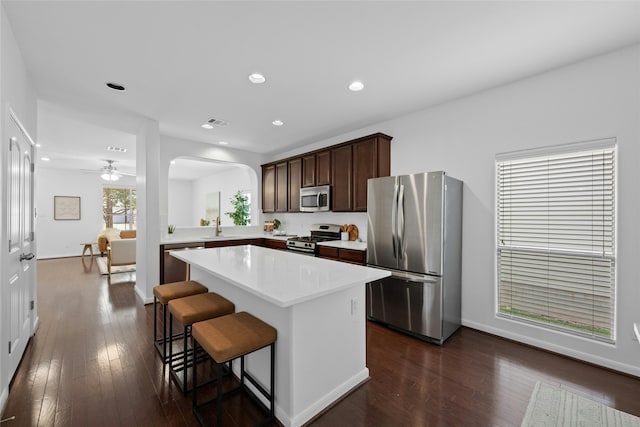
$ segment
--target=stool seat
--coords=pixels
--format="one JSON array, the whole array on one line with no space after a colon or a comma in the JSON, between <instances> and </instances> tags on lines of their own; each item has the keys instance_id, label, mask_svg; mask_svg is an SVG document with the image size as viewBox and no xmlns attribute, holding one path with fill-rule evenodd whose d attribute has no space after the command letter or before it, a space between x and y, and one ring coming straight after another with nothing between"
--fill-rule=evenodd
<instances>
[{"instance_id":1,"label":"stool seat","mask_svg":"<svg viewBox=\"0 0 640 427\"><path fill-rule=\"evenodd\" d=\"M153 290L153 294L161 304L165 305L171 300L197 294L208 293L208 288L195 281L181 281L154 286Z\"/></svg>"},{"instance_id":2,"label":"stool seat","mask_svg":"<svg viewBox=\"0 0 640 427\"><path fill-rule=\"evenodd\" d=\"M238 390L242 390L248 393L253 399L268 415L259 425L264 425L275 418L275 342L277 338L277 330L261 320L246 312L240 312L195 323L191 327L191 333L194 351L193 360L196 364L196 350L201 347L213 360L216 364L217 378L217 391L216 396L204 402L199 402L197 394L199 385L197 378L197 369L192 371L193 394L192 399L192 411L201 425L205 425L204 417L200 410L211 403L216 402L216 426L221 426L223 417L223 397ZM245 369L245 357L250 353L269 347L270 359L270 371L269 388L257 381L253 375ZM238 386L224 391L223 384L223 367L226 362L232 369L232 360L240 358L240 377ZM257 392L261 394L268 402L268 406L246 385L245 379L251 383Z\"/></svg>"},{"instance_id":3,"label":"stool seat","mask_svg":"<svg viewBox=\"0 0 640 427\"><path fill-rule=\"evenodd\" d=\"M267 346L276 341L277 337L276 329L250 314L246 312L240 312L234 314L215 318L193 324L192 329L192 335L204 350L218 363L223 363Z\"/></svg>"},{"instance_id":4,"label":"stool seat","mask_svg":"<svg viewBox=\"0 0 640 427\"><path fill-rule=\"evenodd\" d=\"M183 325L191 325L197 322L232 313L236 310L233 303L220 295L215 293L204 293L171 300L168 304L169 310L173 317Z\"/></svg>"},{"instance_id":5,"label":"stool seat","mask_svg":"<svg viewBox=\"0 0 640 427\"><path fill-rule=\"evenodd\" d=\"M169 328L173 331L173 322L174 318L180 322L183 326L183 340L182 361L175 360L173 354L173 346L169 347L170 372L180 388L186 394L190 389L187 380L187 370L190 366L196 371L197 359L197 352L192 349L194 359L192 364L188 363L189 352L188 345L188 339L191 335L192 327L194 323L207 320L213 318L230 314L235 311L235 305L230 301L218 294L214 293L203 293L170 300L167 305L169 310L170 316ZM183 372L182 378L178 375L181 370Z\"/></svg>"}]
</instances>

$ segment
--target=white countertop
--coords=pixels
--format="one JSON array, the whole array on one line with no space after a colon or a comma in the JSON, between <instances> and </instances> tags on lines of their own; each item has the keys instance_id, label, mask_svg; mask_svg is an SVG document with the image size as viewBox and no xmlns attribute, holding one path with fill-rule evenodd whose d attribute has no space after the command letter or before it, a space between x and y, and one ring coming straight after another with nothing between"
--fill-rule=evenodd
<instances>
[{"instance_id":1,"label":"white countertop","mask_svg":"<svg viewBox=\"0 0 640 427\"><path fill-rule=\"evenodd\" d=\"M338 262L290 252L249 245L171 252L175 257L204 270L253 294L279 307L287 307L339 291L357 285L361 285L391 275L388 271Z\"/></svg>"},{"instance_id":2,"label":"white countertop","mask_svg":"<svg viewBox=\"0 0 640 427\"><path fill-rule=\"evenodd\" d=\"M324 246L338 248L355 250L364 251L368 248L366 242L350 241L334 240L336 241L317 242L319 246Z\"/></svg>"},{"instance_id":3,"label":"white countertop","mask_svg":"<svg viewBox=\"0 0 640 427\"><path fill-rule=\"evenodd\" d=\"M177 236L166 236L162 238L160 244L177 244L205 242L224 241L235 240L254 239L263 238L275 240L281 240L285 241L289 238L294 237L291 235L274 235L265 233L263 234L233 235L222 235L214 237L212 236L192 237L184 236L183 237Z\"/></svg>"}]
</instances>

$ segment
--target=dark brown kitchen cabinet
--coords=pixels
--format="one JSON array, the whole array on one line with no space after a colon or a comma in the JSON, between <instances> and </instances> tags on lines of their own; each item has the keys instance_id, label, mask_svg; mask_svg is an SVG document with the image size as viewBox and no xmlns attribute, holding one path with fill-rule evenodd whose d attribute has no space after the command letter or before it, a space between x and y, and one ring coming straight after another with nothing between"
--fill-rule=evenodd
<instances>
[{"instance_id":1,"label":"dark brown kitchen cabinet","mask_svg":"<svg viewBox=\"0 0 640 427\"><path fill-rule=\"evenodd\" d=\"M287 248L286 244L286 240L281 240L264 238L262 246L264 247L272 249L286 250Z\"/></svg>"},{"instance_id":2,"label":"dark brown kitchen cabinet","mask_svg":"<svg viewBox=\"0 0 640 427\"><path fill-rule=\"evenodd\" d=\"M352 161L352 145L346 145L331 149L331 182L333 183L332 204L332 210L337 212L344 211L353 211L353 184Z\"/></svg>"},{"instance_id":3,"label":"dark brown kitchen cabinet","mask_svg":"<svg viewBox=\"0 0 640 427\"><path fill-rule=\"evenodd\" d=\"M367 179L390 175L390 138L385 135L377 134L371 138L358 141L354 143L352 147L353 151L353 210L364 212L367 210Z\"/></svg>"},{"instance_id":4,"label":"dark brown kitchen cabinet","mask_svg":"<svg viewBox=\"0 0 640 427\"><path fill-rule=\"evenodd\" d=\"M299 212L299 196L301 187L332 185L332 203L331 210L338 212L367 211L367 179L390 175L390 136L380 133L376 133L319 150L277 161L273 163L262 165L263 173L263 213L282 212Z\"/></svg>"},{"instance_id":5,"label":"dark brown kitchen cabinet","mask_svg":"<svg viewBox=\"0 0 640 427\"><path fill-rule=\"evenodd\" d=\"M324 246L319 246L318 257L336 260L353 264L362 265L366 265L366 251L350 249L330 247Z\"/></svg>"},{"instance_id":6,"label":"dark brown kitchen cabinet","mask_svg":"<svg viewBox=\"0 0 640 427\"><path fill-rule=\"evenodd\" d=\"M251 244L255 245L259 243L259 239L232 239L230 240L223 240L209 241L205 242L205 247L210 248L227 247L232 246L251 245Z\"/></svg>"},{"instance_id":7,"label":"dark brown kitchen cabinet","mask_svg":"<svg viewBox=\"0 0 640 427\"><path fill-rule=\"evenodd\" d=\"M262 208L264 213L270 213L275 211L275 180L276 176L275 171L275 165L271 164L272 165L264 165L262 168Z\"/></svg>"},{"instance_id":8,"label":"dark brown kitchen cabinet","mask_svg":"<svg viewBox=\"0 0 640 427\"><path fill-rule=\"evenodd\" d=\"M314 154L302 156L302 187L310 187L316 185L316 155Z\"/></svg>"},{"instance_id":9,"label":"dark brown kitchen cabinet","mask_svg":"<svg viewBox=\"0 0 640 427\"><path fill-rule=\"evenodd\" d=\"M275 212L287 212L288 204L288 162L283 162L275 164Z\"/></svg>"},{"instance_id":10,"label":"dark brown kitchen cabinet","mask_svg":"<svg viewBox=\"0 0 640 427\"><path fill-rule=\"evenodd\" d=\"M316 182L314 185L331 185L331 150L323 150L325 151L320 151L315 154L316 159L315 168Z\"/></svg>"},{"instance_id":11,"label":"dark brown kitchen cabinet","mask_svg":"<svg viewBox=\"0 0 640 427\"><path fill-rule=\"evenodd\" d=\"M296 158L288 162L288 212L300 212L300 189L302 185L302 180L303 158Z\"/></svg>"}]
</instances>

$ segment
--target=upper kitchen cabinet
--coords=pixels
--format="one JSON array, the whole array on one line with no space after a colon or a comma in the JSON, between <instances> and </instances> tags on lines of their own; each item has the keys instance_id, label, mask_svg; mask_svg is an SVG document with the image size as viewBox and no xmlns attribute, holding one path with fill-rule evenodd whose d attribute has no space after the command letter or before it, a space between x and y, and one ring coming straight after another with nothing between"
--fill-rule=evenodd
<instances>
[{"instance_id":1,"label":"upper kitchen cabinet","mask_svg":"<svg viewBox=\"0 0 640 427\"><path fill-rule=\"evenodd\" d=\"M275 182L275 212L287 212L288 206L288 192L289 188L288 183L288 162L284 161L276 164L275 167L275 173L276 177Z\"/></svg>"},{"instance_id":2,"label":"upper kitchen cabinet","mask_svg":"<svg viewBox=\"0 0 640 427\"><path fill-rule=\"evenodd\" d=\"M300 212L300 189L302 185L303 162L303 158L298 158L288 161L288 212Z\"/></svg>"},{"instance_id":3,"label":"upper kitchen cabinet","mask_svg":"<svg viewBox=\"0 0 640 427\"><path fill-rule=\"evenodd\" d=\"M352 158L352 147L350 144L331 149L331 162L332 166L331 181L333 185L332 192L332 211L353 211L353 181Z\"/></svg>"},{"instance_id":4,"label":"upper kitchen cabinet","mask_svg":"<svg viewBox=\"0 0 640 427\"><path fill-rule=\"evenodd\" d=\"M316 154L310 154L302 157L302 187L311 187L316 185Z\"/></svg>"},{"instance_id":5,"label":"upper kitchen cabinet","mask_svg":"<svg viewBox=\"0 0 640 427\"><path fill-rule=\"evenodd\" d=\"M386 135L381 134L377 134L370 138L361 140L352 144L353 164L353 211L367 211L367 183L368 179L390 175L390 142L391 138Z\"/></svg>"},{"instance_id":6,"label":"upper kitchen cabinet","mask_svg":"<svg viewBox=\"0 0 640 427\"><path fill-rule=\"evenodd\" d=\"M275 171L275 167L274 163L269 165L262 165L262 206L263 212L267 213L271 213L275 211L275 180L276 176Z\"/></svg>"},{"instance_id":7,"label":"upper kitchen cabinet","mask_svg":"<svg viewBox=\"0 0 640 427\"><path fill-rule=\"evenodd\" d=\"M381 133L377 133L315 151L263 165L263 209L264 213L283 212L299 212L299 200L300 188L324 185L332 185L332 210L338 212L367 211L367 179L390 175L390 142L392 137Z\"/></svg>"},{"instance_id":8,"label":"upper kitchen cabinet","mask_svg":"<svg viewBox=\"0 0 640 427\"><path fill-rule=\"evenodd\" d=\"M315 154L316 160L316 185L331 185L331 150L323 150L325 151L320 151Z\"/></svg>"}]
</instances>

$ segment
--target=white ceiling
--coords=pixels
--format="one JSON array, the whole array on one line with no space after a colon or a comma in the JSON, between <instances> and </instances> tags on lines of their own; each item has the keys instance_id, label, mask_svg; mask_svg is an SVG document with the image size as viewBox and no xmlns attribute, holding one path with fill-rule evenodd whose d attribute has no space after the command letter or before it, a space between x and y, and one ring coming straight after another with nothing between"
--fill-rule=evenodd
<instances>
[{"instance_id":1,"label":"white ceiling","mask_svg":"<svg viewBox=\"0 0 640 427\"><path fill-rule=\"evenodd\" d=\"M84 156L80 163L100 165L100 159L112 158L120 161L122 170L134 168L135 132L141 117L156 119L163 134L215 144L224 139L233 148L271 155L517 80L640 42L640 2L555 2L301 1L297 2L133 1L2 1L40 100L38 137L44 154ZM132 148L122 159L103 150L106 143ZM206 131L199 126L211 117L228 121L229 125ZM268 82L253 86L246 77L253 72L264 73ZM127 86L127 91L120 94L104 87L109 80ZM363 92L349 92L346 85L357 79L366 84ZM270 123L279 118L286 124L277 128Z\"/></svg>"}]
</instances>

